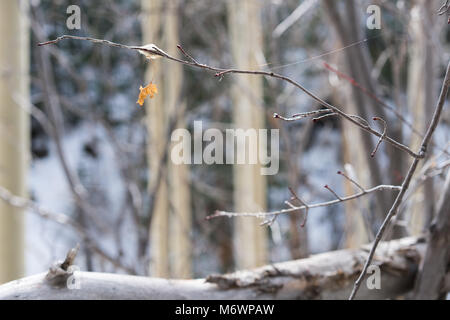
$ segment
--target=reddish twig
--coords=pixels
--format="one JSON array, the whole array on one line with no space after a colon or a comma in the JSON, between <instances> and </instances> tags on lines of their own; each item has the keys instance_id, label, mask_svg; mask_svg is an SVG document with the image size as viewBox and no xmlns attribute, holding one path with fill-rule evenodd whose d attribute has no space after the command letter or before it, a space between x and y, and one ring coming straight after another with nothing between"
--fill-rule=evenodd
<instances>
[{"instance_id":1,"label":"reddish twig","mask_svg":"<svg viewBox=\"0 0 450 320\"><path fill-rule=\"evenodd\" d=\"M305 212L305 216L303 221L301 225L301 227L304 227L306 224L308 216L309 208L309 206L304 201L300 199L291 187L289 187L289 189L292 195L292 200L296 200L302 204L300 205L303 205Z\"/></svg>"},{"instance_id":2,"label":"reddish twig","mask_svg":"<svg viewBox=\"0 0 450 320\"><path fill-rule=\"evenodd\" d=\"M325 185L324 188L325 188L331 192L338 200L342 201L344 200L340 197L339 196L332 188L327 185Z\"/></svg>"},{"instance_id":3,"label":"reddish twig","mask_svg":"<svg viewBox=\"0 0 450 320\"><path fill-rule=\"evenodd\" d=\"M182 53L185 56L193 62L193 63L198 64L199 64L191 55L186 52L180 44L178 44L177 47Z\"/></svg>"},{"instance_id":4,"label":"reddish twig","mask_svg":"<svg viewBox=\"0 0 450 320\"><path fill-rule=\"evenodd\" d=\"M337 171L337 174L342 175L344 177L359 188L362 192L366 193L366 190L359 184L353 179L351 178L341 171Z\"/></svg>"}]
</instances>

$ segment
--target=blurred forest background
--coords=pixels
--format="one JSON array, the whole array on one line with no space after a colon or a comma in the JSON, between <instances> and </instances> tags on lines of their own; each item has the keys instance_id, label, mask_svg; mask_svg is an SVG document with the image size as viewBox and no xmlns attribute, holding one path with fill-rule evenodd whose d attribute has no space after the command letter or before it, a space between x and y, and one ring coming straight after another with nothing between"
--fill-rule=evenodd
<instances>
[{"instance_id":1,"label":"blurred forest background","mask_svg":"<svg viewBox=\"0 0 450 320\"><path fill-rule=\"evenodd\" d=\"M305 212L281 216L270 226L261 227L258 218L204 219L219 209L236 212L277 210L287 207L290 186L305 202L314 203L336 199L323 185L328 185L340 196L358 191L352 183L335 173L340 169L367 188L383 184L400 185L411 160L407 154L383 143L373 159L370 154L378 140L338 117L288 122L273 118L274 113L287 116L321 108L315 101L286 83L258 76L228 75L219 80L212 73L163 59L148 62L134 51L93 44L86 41L64 40L54 46L39 47L35 44L66 34L95 37L129 45L153 43L170 54L181 58L178 43L198 61L212 66L274 71L289 76L325 100L371 122L374 115L386 119L388 134L417 151L436 103L449 55L449 36L446 16L436 15L442 1L408 0L335 1L323 0L196 0L126 0L102 1L36 0L24 1L4 0L0 1L0 73L0 199L0 269L0 283L46 270L52 262L63 257L78 242L82 247L76 264L83 270L179 278L194 278L303 257L315 253L344 248L355 248L370 241L395 198L392 191L377 192L352 201L310 210L307 224L300 228ZM170 159L170 133L176 128L191 128L195 120L203 120L203 128L280 128L280 169L278 175L262 176L251 166L213 165L173 165ZM422 163L388 238L422 234L434 215L449 163L450 113L446 107L427 159ZM136 104L139 88L153 81L159 92L142 107ZM81 30L67 30L68 6L74 4L81 8ZM368 5L381 7L381 29L367 29Z\"/></svg>"}]
</instances>

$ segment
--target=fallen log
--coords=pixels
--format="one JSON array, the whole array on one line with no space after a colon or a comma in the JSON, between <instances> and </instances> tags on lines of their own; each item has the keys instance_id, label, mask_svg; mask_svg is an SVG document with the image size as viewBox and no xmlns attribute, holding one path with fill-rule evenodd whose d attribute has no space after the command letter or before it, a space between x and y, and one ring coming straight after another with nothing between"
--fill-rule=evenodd
<instances>
[{"instance_id":1,"label":"fallen log","mask_svg":"<svg viewBox=\"0 0 450 320\"><path fill-rule=\"evenodd\" d=\"M57 269L53 268L47 273L43 273L13 281L0 286L0 299L162 299L219 299L223 300L232 299L347 299L353 284L361 270L370 248L365 246L360 249L335 251L314 255L309 258L273 264L251 270L240 271L223 275L211 275L205 279L179 280L132 276L126 275L77 271L71 272L66 263L59 264ZM370 289L363 283L358 299L393 299L405 294L413 288L416 273L425 250L425 242L419 238L405 238L381 243L372 262L380 268L381 289ZM60 269L65 266L68 271Z\"/></svg>"}]
</instances>

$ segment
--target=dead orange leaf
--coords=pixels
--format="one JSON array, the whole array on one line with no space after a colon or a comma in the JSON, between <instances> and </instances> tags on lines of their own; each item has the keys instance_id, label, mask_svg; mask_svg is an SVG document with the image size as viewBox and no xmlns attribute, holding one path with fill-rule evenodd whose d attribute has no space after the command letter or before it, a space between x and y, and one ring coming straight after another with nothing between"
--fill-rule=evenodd
<instances>
[{"instance_id":1,"label":"dead orange leaf","mask_svg":"<svg viewBox=\"0 0 450 320\"><path fill-rule=\"evenodd\" d=\"M140 93L137 102L141 107L144 103L144 101L148 96L151 98L153 98L158 92L156 85L154 85L151 81L148 85L143 88L141 85L140 88L139 87Z\"/></svg>"}]
</instances>

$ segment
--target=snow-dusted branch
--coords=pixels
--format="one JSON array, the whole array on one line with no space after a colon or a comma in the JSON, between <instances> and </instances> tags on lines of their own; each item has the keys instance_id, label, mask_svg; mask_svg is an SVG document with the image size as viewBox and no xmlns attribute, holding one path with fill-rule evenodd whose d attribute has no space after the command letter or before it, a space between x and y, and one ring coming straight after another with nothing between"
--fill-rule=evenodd
<instances>
[{"instance_id":1,"label":"snow-dusted branch","mask_svg":"<svg viewBox=\"0 0 450 320\"><path fill-rule=\"evenodd\" d=\"M307 205L303 203L302 205L298 206L293 206L290 202L289 204L290 208L267 212L239 212L217 211L213 214L206 218L209 219L220 217L245 217L268 218L272 218L279 215L286 214L291 214L303 210L329 206L348 201L356 199L374 192L387 190L396 191L400 191L402 187L391 185L380 185L367 189L362 188L362 187L353 180L349 180L353 183L355 183L362 191L351 195L343 197L338 196L335 192L331 190L328 185L324 186L329 190L335 195L337 199L332 200L324 202L316 203ZM339 170L337 174L343 175L347 179L350 179Z\"/></svg>"}]
</instances>

